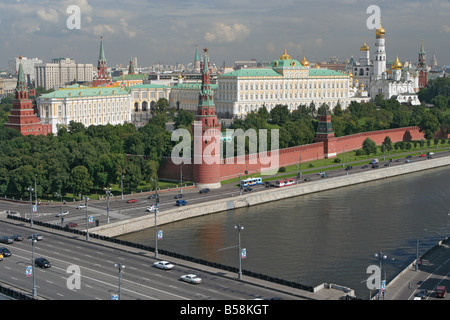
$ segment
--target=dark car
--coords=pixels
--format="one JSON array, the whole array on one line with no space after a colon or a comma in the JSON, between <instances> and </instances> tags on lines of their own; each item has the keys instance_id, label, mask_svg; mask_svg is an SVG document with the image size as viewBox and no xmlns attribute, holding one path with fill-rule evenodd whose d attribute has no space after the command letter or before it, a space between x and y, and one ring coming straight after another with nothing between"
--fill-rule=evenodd
<instances>
[{"instance_id":1,"label":"dark car","mask_svg":"<svg viewBox=\"0 0 450 320\"><path fill-rule=\"evenodd\" d=\"M368 165L364 165L360 168L363 169L368 168Z\"/></svg>"},{"instance_id":2,"label":"dark car","mask_svg":"<svg viewBox=\"0 0 450 320\"><path fill-rule=\"evenodd\" d=\"M201 190L200 189L199 193L209 193L210 191L210 189L209 188L205 188Z\"/></svg>"},{"instance_id":3,"label":"dark car","mask_svg":"<svg viewBox=\"0 0 450 320\"><path fill-rule=\"evenodd\" d=\"M270 188L271 186L271 185L270 181L266 181L265 183L264 181L264 184L266 188Z\"/></svg>"},{"instance_id":4,"label":"dark car","mask_svg":"<svg viewBox=\"0 0 450 320\"><path fill-rule=\"evenodd\" d=\"M248 187L244 188L245 193L246 192L248 192L252 191L252 188L251 187Z\"/></svg>"},{"instance_id":5,"label":"dark car","mask_svg":"<svg viewBox=\"0 0 450 320\"><path fill-rule=\"evenodd\" d=\"M344 169L346 170L349 171L347 170L351 170L354 168L352 166L348 166Z\"/></svg>"},{"instance_id":6,"label":"dark car","mask_svg":"<svg viewBox=\"0 0 450 320\"><path fill-rule=\"evenodd\" d=\"M405 158L407 159L411 159L412 157L413 156L409 155Z\"/></svg>"},{"instance_id":7,"label":"dark car","mask_svg":"<svg viewBox=\"0 0 450 320\"><path fill-rule=\"evenodd\" d=\"M184 195L182 194L178 194L173 197L176 199L180 199L184 197Z\"/></svg>"},{"instance_id":8,"label":"dark car","mask_svg":"<svg viewBox=\"0 0 450 320\"><path fill-rule=\"evenodd\" d=\"M424 289L421 290L414 296L419 297L422 299L426 299L428 295L428 291Z\"/></svg>"},{"instance_id":9,"label":"dark car","mask_svg":"<svg viewBox=\"0 0 450 320\"><path fill-rule=\"evenodd\" d=\"M307 181L311 181L313 179L309 178L305 178L302 180Z\"/></svg>"},{"instance_id":10,"label":"dark car","mask_svg":"<svg viewBox=\"0 0 450 320\"><path fill-rule=\"evenodd\" d=\"M41 257L35 259L35 266L42 268L49 268L51 267L51 263L45 258Z\"/></svg>"},{"instance_id":11,"label":"dark car","mask_svg":"<svg viewBox=\"0 0 450 320\"><path fill-rule=\"evenodd\" d=\"M0 247L0 255L3 255L4 257L8 257L12 255L11 251L8 249L4 247Z\"/></svg>"},{"instance_id":12,"label":"dark car","mask_svg":"<svg viewBox=\"0 0 450 320\"><path fill-rule=\"evenodd\" d=\"M372 168L379 168L379 165L378 164L374 164L373 163Z\"/></svg>"},{"instance_id":13,"label":"dark car","mask_svg":"<svg viewBox=\"0 0 450 320\"><path fill-rule=\"evenodd\" d=\"M7 244L11 244L15 241L14 240L12 237L8 236L4 236L0 237L0 242L3 243Z\"/></svg>"},{"instance_id":14,"label":"dark car","mask_svg":"<svg viewBox=\"0 0 450 320\"><path fill-rule=\"evenodd\" d=\"M15 240L13 241L23 241L24 237L23 239L23 236L19 235L14 235L11 237Z\"/></svg>"}]
</instances>

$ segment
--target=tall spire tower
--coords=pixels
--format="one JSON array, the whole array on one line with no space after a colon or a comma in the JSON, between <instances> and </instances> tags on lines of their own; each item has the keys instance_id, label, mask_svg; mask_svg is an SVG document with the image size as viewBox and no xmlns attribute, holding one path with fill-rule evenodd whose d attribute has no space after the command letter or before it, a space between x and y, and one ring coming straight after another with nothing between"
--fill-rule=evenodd
<instances>
[{"instance_id":1,"label":"tall spire tower","mask_svg":"<svg viewBox=\"0 0 450 320\"><path fill-rule=\"evenodd\" d=\"M377 80L382 78L384 72L386 72L386 62L385 39L385 30L382 26L380 21L380 26L376 31L375 53L374 56L374 80Z\"/></svg>"},{"instance_id":2,"label":"tall spire tower","mask_svg":"<svg viewBox=\"0 0 450 320\"><path fill-rule=\"evenodd\" d=\"M427 86L428 82L428 67L426 61L426 53L424 49L423 41L422 39L418 60L418 68L417 66L419 77L419 88L423 88Z\"/></svg>"},{"instance_id":3,"label":"tall spire tower","mask_svg":"<svg viewBox=\"0 0 450 320\"><path fill-rule=\"evenodd\" d=\"M208 49L204 49L204 59L201 71L202 73L202 81L197 110L193 126L194 138L194 161L193 170L194 180L197 188L221 188L220 179L220 142L221 126L215 113L215 108L210 79L210 67L208 55Z\"/></svg>"},{"instance_id":4,"label":"tall spire tower","mask_svg":"<svg viewBox=\"0 0 450 320\"><path fill-rule=\"evenodd\" d=\"M97 69L97 74L93 81L93 86L95 87L100 86L111 83L111 80L108 75L107 70L107 61L105 57L103 45L102 36L101 38L99 55Z\"/></svg>"},{"instance_id":5,"label":"tall spire tower","mask_svg":"<svg viewBox=\"0 0 450 320\"><path fill-rule=\"evenodd\" d=\"M9 117L8 122L3 125L6 127L20 131L24 135L45 135L51 132L51 124L42 124L35 111L33 100L29 97L35 95L35 91L28 89L27 81L23 69L23 68L20 56L20 62L18 72L18 79L15 92L15 98L12 102L12 108Z\"/></svg>"},{"instance_id":6,"label":"tall spire tower","mask_svg":"<svg viewBox=\"0 0 450 320\"><path fill-rule=\"evenodd\" d=\"M194 73L199 73L201 72L200 68L201 69L199 56L198 53L198 49L196 45L196 47L194 61Z\"/></svg>"}]
</instances>

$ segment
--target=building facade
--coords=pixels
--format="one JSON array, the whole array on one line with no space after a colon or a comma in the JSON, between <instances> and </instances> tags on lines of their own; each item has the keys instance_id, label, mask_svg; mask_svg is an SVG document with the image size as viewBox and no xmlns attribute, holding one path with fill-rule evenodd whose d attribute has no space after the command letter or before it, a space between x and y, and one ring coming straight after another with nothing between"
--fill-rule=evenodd
<instances>
[{"instance_id":1,"label":"building facade","mask_svg":"<svg viewBox=\"0 0 450 320\"><path fill-rule=\"evenodd\" d=\"M37 108L41 118L51 124L53 133L56 133L59 126L67 126L72 121L81 123L87 127L91 125L122 124L131 121L131 105L130 92L126 89L119 87L84 87L77 85L41 95L37 100Z\"/></svg>"},{"instance_id":2,"label":"building facade","mask_svg":"<svg viewBox=\"0 0 450 320\"><path fill-rule=\"evenodd\" d=\"M57 59L52 59L50 63L35 64L36 76L36 87L44 87L46 90L64 87L68 84L75 82L91 82L93 79L93 64L80 64L69 58L55 58Z\"/></svg>"}]
</instances>

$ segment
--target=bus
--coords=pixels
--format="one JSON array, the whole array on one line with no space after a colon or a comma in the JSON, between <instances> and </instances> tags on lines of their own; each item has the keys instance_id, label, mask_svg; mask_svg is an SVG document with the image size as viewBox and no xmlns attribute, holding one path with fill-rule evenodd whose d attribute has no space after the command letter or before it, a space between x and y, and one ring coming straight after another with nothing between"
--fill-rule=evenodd
<instances>
[{"instance_id":1,"label":"bus","mask_svg":"<svg viewBox=\"0 0 450 320\"><path fill-rule=\"evenodd\" d=\"M258 185L262 184L262 178L247 178L249 179L242 180L241 183L243 187Z\"/></svg>"},{"instance_id":2,"label":"bus","mask_svg":"<svg viewBox=\"0 0 450 320\"><path fill-rule=\"evenodd\" d=\"M295 184L295 180L291 179L284 179L286 180L276 181L274 185L276 186L274 187L283 187L293 185Z\"/></svg>"}]
</instances>

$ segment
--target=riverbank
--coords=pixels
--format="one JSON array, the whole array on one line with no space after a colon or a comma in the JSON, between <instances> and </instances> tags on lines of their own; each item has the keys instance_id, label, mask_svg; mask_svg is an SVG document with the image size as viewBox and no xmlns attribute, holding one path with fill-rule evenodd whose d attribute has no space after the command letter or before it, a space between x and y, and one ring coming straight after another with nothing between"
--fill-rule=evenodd
<instances>
[{"instance_id":1,"label":"riverbank","mask_svg":"<svg viewBox=\"0 0 450 320\"><path fill-rule=\"evenodd\" d=\"M450 165L450 156L443 157L419 161L397 166L379 168L347 175L307 182L283 188L272 188L253 193L248 193L241 196L230 197L219 200L181 207L165 211L161 211L158 215L158 225L162 225L182 220L219 212L251 206L322 191L393 177L406 174ZM113 237L154 227L154 219L149 219L148 216L143 216L112 223L89 229L89 232L109 237Z\"/></svg>"}]
</instances>

